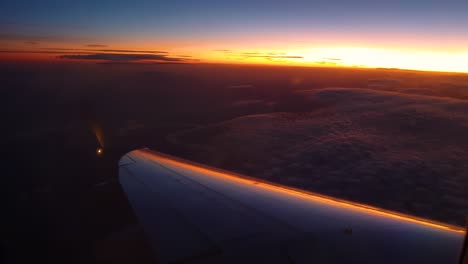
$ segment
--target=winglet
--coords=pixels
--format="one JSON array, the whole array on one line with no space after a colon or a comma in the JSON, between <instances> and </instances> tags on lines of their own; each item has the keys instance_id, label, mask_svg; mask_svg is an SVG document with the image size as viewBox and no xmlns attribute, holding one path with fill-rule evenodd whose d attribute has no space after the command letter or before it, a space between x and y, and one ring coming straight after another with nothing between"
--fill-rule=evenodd
<instances>
[{"instance_id":1,"label":"winglet","mask_svg":"<svg viewBox=\"0 0 468 264\"><path fill-rule=\"evenodd\" d=\"M462 249L460 256L460 259L459 264L468 264L468 224L467 222L467 227L464 241Z\"/></svg>"}]
</instances>

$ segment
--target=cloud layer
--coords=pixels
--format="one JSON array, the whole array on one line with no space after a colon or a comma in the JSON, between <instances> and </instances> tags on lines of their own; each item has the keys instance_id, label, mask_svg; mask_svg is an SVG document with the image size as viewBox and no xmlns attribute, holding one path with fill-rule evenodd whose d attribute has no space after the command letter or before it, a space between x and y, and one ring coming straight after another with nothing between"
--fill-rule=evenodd
<instances>
[{"instance_id":1,"label":"cloud layer","mask_svg":"<svg viewBox=\"0 0 468 264\"><path fill-rule=\"evenodd\" d=\"M123 53L96 53L94 54L70 55L62 55L58 57L64 59L87 60L91 60L113 62L126 62L147 61L172 62L181 62L186 60L181 58L170 57L166 55L150 54L145 54Z\"/></svg>"},{"instance_id":2,"label":"cloud layer","mask_svg":"<svg viewBox=\"0 0 468 264\"><path fill-rule=\"evenodd\" d=\"M212 51L221 52L228 57L237 57L245 59L252 58L263 58L267 60L282 59L301 59L305 58L303 56L295 55L288 55L287 53L281 52L236 52L232 50L226 49L216 49Z\"/></svg>"},{"instance_id":3,"label":"cloud layer","mask_svg":"<svg viewBox=\"0 0 468 264\"><path fill-rule=\"evenodd\" d=\"M302 91L298 95L310 105L310 112L290 113L285 112L245 116L180 135L179 141L183 147L192 146L197 150L191 158L198 161L253 176L333 196L420 216L457 224L464 224L464 217L468 212L468 137L468 101L358 89L322 89L324 90ZM191 137L190 133L195 133L198 137ZM211 136L203 137L204 133Z\"/></svg>"},{"instance_id":4,"label":"cloud layer","mask_svg":"<svg viewBox=\"0 0 468 264\"><path fill-rule=\"evenodd\" d=\"M171 55L168 51L152 50L113 49L109 48L105 45L97 44L90 44L85 46L91 48L59 48L61 47L50 48L40 47L36 48L14 49L0 49L0 53L22 54L63 54L55 57L56 58L68 60L86 60L95 61L100 64L131 63L164 63L179 64L199 61L199 60L189 55L185 55L181 54L177 55ZM36 42L27 42L28 46L36 45Z\"/></svg>"}]
</instances>

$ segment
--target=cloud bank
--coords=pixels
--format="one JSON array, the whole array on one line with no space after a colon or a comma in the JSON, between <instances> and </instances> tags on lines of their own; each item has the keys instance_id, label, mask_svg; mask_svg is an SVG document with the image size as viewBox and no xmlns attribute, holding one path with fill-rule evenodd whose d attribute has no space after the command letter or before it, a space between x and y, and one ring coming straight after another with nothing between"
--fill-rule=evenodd
<instances>
[{"instance_id":1,"label":"cloud bank","mask_svg":"<svg viewBox=\"0 0 468 264\"><path fill-rule=\"evenodd\" d=\"M63 59L86 60L91 60L113 62L126 62L147 61L173 62L181 62L186 60L181 58L170 57L166 55L148 54L119 53L96 53L94 54L70 55L62 55L57 57Z\"/></svg>"},{"instance_id":2,"label":"cloud bank","mask_svg":"<svg viewBox=\"0 0 468 264\"><path fill-rule=\"evenodd\" d=\"M468 136L468 101L361 89L321 89L323 90L301 91L300 97L306 99L305 108L309 105L310 112L291 113L283 112L245 116L178 135L181 146L194 148L193 157L187 157L200 162L276 182L317 192L328 195L446 222L463 225L468 211ZM198 137L190 137L191 133L195 133Z\"/></svg>"},{"instance_id":3,"label":"cloud bank","mask_svg":"<svg viewBox=\"0 0 468 264\"><path fill-rule=\"evenodd\" d=\"M305 58L303 56L295 55L289 55L283 52L278 52L280 53L274 52L236 52L232 50L226 49L217 49L212 51L221 52L225 54L225 55L230 57L235 56L242 58L263 58L267 60L280 59L301 59Z\"/></svg>"}]
</instances>

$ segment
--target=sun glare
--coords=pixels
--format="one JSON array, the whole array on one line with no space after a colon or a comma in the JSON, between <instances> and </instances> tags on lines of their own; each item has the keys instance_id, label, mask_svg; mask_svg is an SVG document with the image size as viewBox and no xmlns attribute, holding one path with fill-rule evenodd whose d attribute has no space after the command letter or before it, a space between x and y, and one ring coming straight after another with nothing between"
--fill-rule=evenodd
<instances>
[{"instance_id":1,"label":"sun glare","mask_svg":"<svg viewBox=\"0 0 468 264\"><path fill-rule=\"evenodd\" d=\"M330 48L322 48L312 49L305 52L304 61L307 63L328 62L332 62L339 66L353 67L354 66L370 68L395 68L416 70L437 71L460 72L468 72L468 52L450 52L428 51L411 51L371 48L341 47L332 47Z\"/></svg>"},{"instance_id":2,"label":"sun glare","mask_svg":"<svg viewBox=\"0 0 468 264\"><path fill-rule=\"evenodd\" d=\"M286 47L282 50L273 49L257 50L245 49L239 48L239 51L225 51L208 53L204 52L199 54L204 58L200 61L229 63L252 64L283 65L308 66L345 67L378 68L394 68L412 70L430 71L451 72L468 72L468 51L443 51L421 50L404 50L385 48L372 48L340 46L330 47L296 48L289 49Z\"/></svg>"}]
</instances>

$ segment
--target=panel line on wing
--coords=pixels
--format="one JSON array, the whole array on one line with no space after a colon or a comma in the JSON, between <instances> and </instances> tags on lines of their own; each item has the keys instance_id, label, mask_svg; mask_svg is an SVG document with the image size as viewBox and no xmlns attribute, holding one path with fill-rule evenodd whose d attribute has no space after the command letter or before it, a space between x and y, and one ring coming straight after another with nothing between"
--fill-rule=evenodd
<instances>
[{"instance_id":1,"label":"panel line on wing","mask_svg":"<svg viewBox=\"0 0 468 264\"><path fill-rule=\"evenodd\" d=\"M190 221L180 212L172 206L168 206L169 203L161 201L167 200L162 198L160 193L151 188L142 180L130 170L128 166L119 168L124 172L131 176L131 180L136 182L141 186L138 193L141 195L146 190L153 194L152 200L144 200L146 205L150 205L154 207L155 202L160 205L163 205L164 209L160 208L159 209L155 208L159 212L164 212L164 214L159 214L158 221L163 217L169 217L174 220L165 223L172 225L170 226L165 225L163 229L176 230L190 230L190 232L183 234L188 237L195 238L204 244L203 250L198 250L195 252L191 252L190 255L183 255L182 257L178 257L175 261L178 262L183 262L187 260L194 260L209 256L213 256L221 253L221 249L195 225ZM142 214L145 213L150 213L147 209L143 210L135 208L140 220L144 222L145 220ZM165 239L171 242L173 238L168 238L160 235L155 237L158 239ZM166 244L161 247L170 246L172 250L173 250L179 246ZM150 225L146 224L145 227L157 226L159 225ZM134 195L128 195L129 197L137 197ZM124 180L123 177L121 173L121 180ZM198 243L197 247L203 246ZM180 254L179 250L176 251ZM181 222L178 225L177 222ZM173 257L170 259L174 260ZM128 183L126 185L128 188Z\"/></svg>"},{"instance_id":2,"label":"panel line on wing","mask_svg":"<svg viewBox=\"0 0 468 264\"><path fill-rule=\"evenodd\" d=\"M334 205L340 207L347 208L356 211L362 211L374 215L378 215L383 217L397 219L402 221L409 222L416 224L428 226L434 228L460 233L465 233L465 230L457 226L453 226L445 223L441 223L431 220L403 214L367 205L361 204L319 194L284 186L277 184L259 180L255 185L261 188L269 189L278 192L284 193L290 195ZM183 168L197 170L213 177L221 177L232 180L232 181L241 182L251 185L253 181L251 177L241 176L225 171L209 167L205 165L182 161L182 160L165 155L161 155L152 151L145 151L150 155L154 155L159 159Z\"/></svg>"},{"instance_id":3,"label":"panel line on wing","mask_svg":"<svg viewBox=\"0 0 468 264\"><path fill-rule=\"evenodd\" d=\"M274 216L267 214L262 211L252 207L238 200L236 200L224 194L205 185L190 178L185 176L181 173L159 163L158 162L158 166L160 166L167 170L172 172L180 177L183 177L184 179L202 187L224 198L225 199L230 201L243 207L249 211L253 211L257 214L261 215L266 218L271 220L272 219L276 222L282 226L286 226L291 232L296 233L300 233L304 231L297 228L282 220L281 220Z\"/></svg>"}]
</instances>

